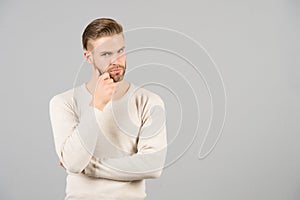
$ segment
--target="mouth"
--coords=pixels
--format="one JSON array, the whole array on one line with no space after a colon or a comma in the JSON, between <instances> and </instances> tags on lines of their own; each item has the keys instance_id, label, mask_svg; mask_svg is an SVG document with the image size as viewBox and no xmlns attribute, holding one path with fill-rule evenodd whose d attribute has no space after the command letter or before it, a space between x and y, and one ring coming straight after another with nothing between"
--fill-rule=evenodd
<instances>
[{"instance_id":1,"label":"mouth","mask_svg":"<svg viewBox=\"0 0 300 200\"><path fill-rule=\"evenodd\" d=\"M123 70L120 68L116 69L114 69L109 72L115 73L119 73Z\"/></svg>"},{"instance_id":2,"label":"mouth","mask_svg":"<svg viewBox=\"0 0 300 200\"><path fill-rule=\"evenodd\" d=\"M107 71L110 73L117 74L117 73L121 73L123 69L122 67L116 67L118 68L113 68Z\"/></svg>"},{"instance_id":3,"label":"mouth","mask_svg":"<svg viewBox=\"0 0 300 200\"><path fill-rule=\"evenodd\" d=\"M125 67L121 66L116 66L108 70L108 72L110 76L110 78L112 78L114 82L118 82L122 80L125 72Z\"/></svg>"},{"instance_id":4,"label":"mouth","mask_svg":"<svg viewBox=\"0 0 300 200\"><path fill-rule=\"evenodd\" d=\"M116 70L111 70L109 73L111 77L114 76L118 76L122 74L122 69L114 69Z\"/></svg>"}]
</instances>

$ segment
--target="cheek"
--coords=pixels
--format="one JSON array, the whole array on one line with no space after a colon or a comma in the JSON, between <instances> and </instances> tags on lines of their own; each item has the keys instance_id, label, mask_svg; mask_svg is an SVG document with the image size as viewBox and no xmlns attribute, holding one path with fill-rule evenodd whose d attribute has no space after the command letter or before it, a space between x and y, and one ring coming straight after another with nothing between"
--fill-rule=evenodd
<instances>
[{"instance_id":1,"label":"cheek","mask_svg":"<svg viewBox=\"0 0 300 200\"><path fill-rule=\"evenodd\" d=\"M125 63L126 59L126 57L127 56L123 55L120 57L120 61L124 63Z\"/></svg>"},{"instance_id":2,"label":"cheek","mask_svg":"<svg viewBox=\"0 0 300 200\"><path fill-rule=\"evenodd\" d=\"M94 65L95 65L100 68L104 68L109 65L110 62L108 61L110 60L98 58L94 58Z\"/></svg>"}]
</instances>

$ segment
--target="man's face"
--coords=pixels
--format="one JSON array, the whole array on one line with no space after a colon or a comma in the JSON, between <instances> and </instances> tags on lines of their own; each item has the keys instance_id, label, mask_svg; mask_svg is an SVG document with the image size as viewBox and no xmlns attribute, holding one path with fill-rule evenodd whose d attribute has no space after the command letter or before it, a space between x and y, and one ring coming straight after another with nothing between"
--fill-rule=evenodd
<instances>
[{"instance_id":1,"label":"man's face","mask_svg":"<svg viewBox=\"0 0 300 200\"><path fill-rule=\"evenodd\" d=\"M91 63L102 75L105 71L109 73L111 78L116 82L123 80L126 68L126 60L124 48L125 48L124 43L124 39L122 34L116 34L116 35L104 37L91 41L90 42L91 46L90 49L92 49L90 52L92 59L91 58Z\"/></svg>"}]
</instances>

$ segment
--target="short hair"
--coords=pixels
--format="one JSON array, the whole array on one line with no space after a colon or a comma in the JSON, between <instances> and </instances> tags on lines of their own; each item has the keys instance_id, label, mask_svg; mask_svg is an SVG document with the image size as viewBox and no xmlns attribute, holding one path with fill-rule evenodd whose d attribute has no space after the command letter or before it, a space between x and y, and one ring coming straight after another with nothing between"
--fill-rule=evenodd
<instances>
[{"instance_id":1,"label":"short hair","mask_svg":"<svg viewBox=\"0 0 300 200\"><path fill-rule=\"evenodd\" d=\"M109 18L99 18L92 21L92 22L88 24L84 31L82 35L82 44L84 49L87 50L88 45L90 40L95 40L102 37L115 35L123 32L123 28L122 25L117 22L113 19Z\"/></svg>"}]
</instances>

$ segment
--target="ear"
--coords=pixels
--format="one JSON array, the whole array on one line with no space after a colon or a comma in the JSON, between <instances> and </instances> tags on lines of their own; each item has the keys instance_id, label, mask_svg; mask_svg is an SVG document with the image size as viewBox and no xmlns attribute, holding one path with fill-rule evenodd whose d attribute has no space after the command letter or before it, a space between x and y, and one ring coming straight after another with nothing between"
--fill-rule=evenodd
<instances>
[{"instance_id":1,"label":"ear","mask_svg":"<svg viewBox=\"0 0 300 200\"><path fill-rule=\"evenodd\" d=\"M92 55L90 51L84 50L84 56L87 62L91 64L93 63L93 60Z\"/></svg>"}]
</instances>

